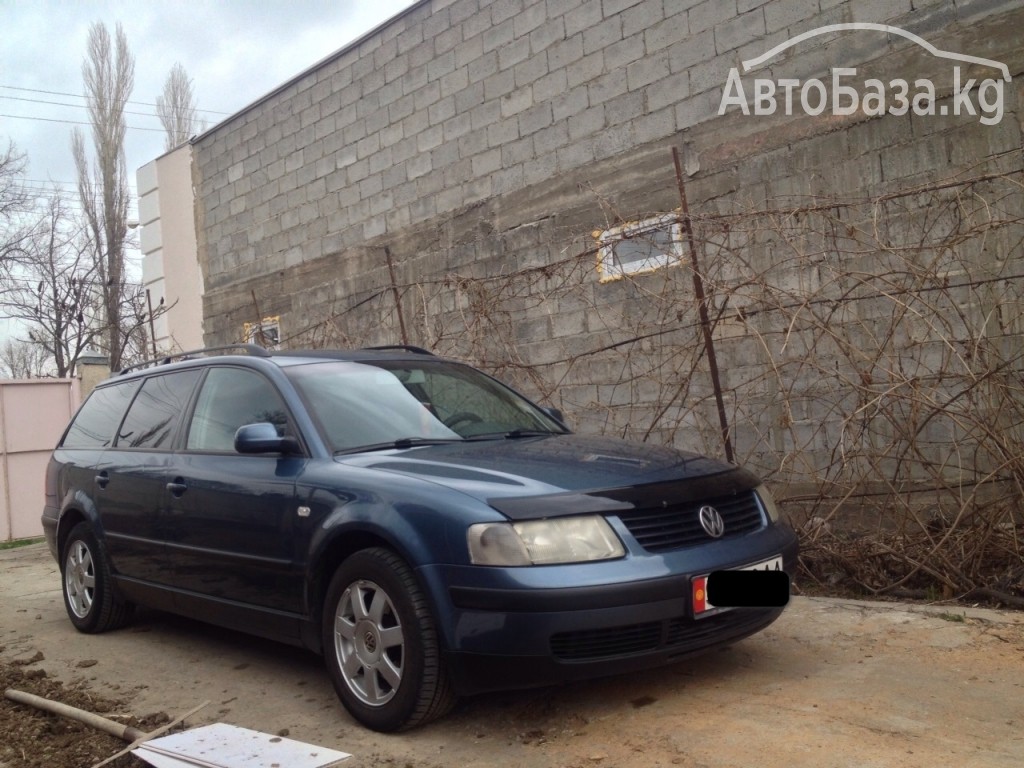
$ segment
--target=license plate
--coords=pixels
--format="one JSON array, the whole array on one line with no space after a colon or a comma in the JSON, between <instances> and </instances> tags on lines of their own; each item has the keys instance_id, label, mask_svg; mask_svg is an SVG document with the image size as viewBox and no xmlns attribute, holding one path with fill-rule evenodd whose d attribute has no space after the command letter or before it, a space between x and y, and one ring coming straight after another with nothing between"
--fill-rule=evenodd
<instances>
[{"instance_id":1,"label":"license plate","mask_svg":"<svg viewBox=\"0 0 1024 768\"><path fill-rule=\"evenodd\" d=\"M695 618L700 618L730 610L732 608L715 606L707 598L707 583L710 573L692 579L692 587L691 591L692 597L693 613ZM783 565L782 556L778 556L770 559L731 570L737 570L750 571L754 570L783 571Z\"/></svg>"}]
</instances>

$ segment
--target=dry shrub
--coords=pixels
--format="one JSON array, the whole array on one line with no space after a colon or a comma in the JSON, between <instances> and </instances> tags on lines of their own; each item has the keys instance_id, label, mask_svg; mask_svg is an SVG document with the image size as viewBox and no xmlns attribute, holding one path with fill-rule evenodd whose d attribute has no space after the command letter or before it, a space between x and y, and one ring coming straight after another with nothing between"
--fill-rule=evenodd
<instances>
[{"instance_id":1,"label":"dry shrub","mask_svg":"<svg viewBox=\"0 0 1024 768\"><path fill-rule=\"evenodd\" d=\"M351 346L399 342L401 326L411 342L474 363L562 408L577 429L669 444L717 455L724 453L717 406L722 402L736 459L767 478L802 536L805 580L865 593L984 598L1019 606L1024 598L1021 538L1024 506L1024 346L1021 342L1024 275L1020 170L942 182L868 200L785 197L756 205L716 199L689 216L722 375L717 392L710 379L694 293L691 253L684 242L679 265L601 285L596 278L594 239L553 217L507 232L482 231L477 252L505 254L501 262L467 259L466 243L440 246L449 264L470 264L441 274L421 273L413 261L397 265L404 281L348 295L289 341L292 345ZM608 225L625 218L604 204Z\"/></svg>"}]
</instances>

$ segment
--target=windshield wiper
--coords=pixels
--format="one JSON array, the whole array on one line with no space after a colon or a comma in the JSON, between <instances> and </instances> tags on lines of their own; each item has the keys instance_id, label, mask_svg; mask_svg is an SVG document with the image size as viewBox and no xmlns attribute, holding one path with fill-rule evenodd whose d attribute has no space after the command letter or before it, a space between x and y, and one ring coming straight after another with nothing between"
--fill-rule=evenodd
<instances>
[{"instance_id":1,"label":"windshield wiper","mask_svg":"<svg viewBox=\"0 0 1024 768\"><path fill-rule=\"evenodd\" d=\"M513 439L556 435L564 433L548 430L520 429L514 429L509 431L485 433L468 437L467 440L476 440Z\"/></svg>"},{"instance_id":2,"label":"windshield wiper","mask_svg":"<svg viewBox=\"0 0 1024 768\"><path fill-rule=\"evenodd\" d=\"M336 456L340 455L396 449L401 450L428 445L435 445L465 442L461 439L410 437L404 437L396 440L337 450L333 453Z\"/></svg>"}]
</instances>

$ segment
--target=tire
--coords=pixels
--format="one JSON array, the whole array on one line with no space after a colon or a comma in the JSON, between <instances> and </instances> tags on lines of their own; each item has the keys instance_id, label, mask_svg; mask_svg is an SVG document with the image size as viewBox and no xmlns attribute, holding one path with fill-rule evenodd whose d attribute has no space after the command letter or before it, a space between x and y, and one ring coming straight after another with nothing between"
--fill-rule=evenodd
<instances>
[{"instance_id":1,"label":"tire","mask_svg":"<svg viewBox=\"0 0 1024 768\"><path fill-rule=\"evenodd\" d=\"M425 598L409 566L394 552L380 547L358 551L343 562L332 579L326 596L322 631L325 662L336 692L349 713L362 724L376 731L389 732L408 729L442 716L451 708L455 700L441 657L435 625Z\"/></svg>"},{"instance_id":2,"label":"tire","mask_svg":"<svg viewBox=\"0 0 1024 768\"><path fill-rule=\"evenodd\" d=\"M64 545L61 561L62 590L66 609L72 624L83 633L99 633L118 628L127 623L133 611L133 606L118 595L111 577L111 569L104 550L87 522L76 524L70 533Z\"/></svg>"}]
</instances>

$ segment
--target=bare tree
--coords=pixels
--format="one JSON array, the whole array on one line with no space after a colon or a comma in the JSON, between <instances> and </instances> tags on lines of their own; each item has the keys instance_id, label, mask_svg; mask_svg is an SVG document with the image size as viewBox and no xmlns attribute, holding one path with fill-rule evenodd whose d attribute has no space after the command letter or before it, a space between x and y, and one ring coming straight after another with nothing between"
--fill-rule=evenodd
<instances>
[{"instance_id":1,"label":"bare tree","mask_svg":"<svg viewBox=\"0 0 1024 768\"><path fill-rule=\"evenodd\" d=\"M24 241L30 229L23 216L29 209L31 200L20 179L25 167L25 156L17 151L13 143L8 143L6 149L0 150L0 277L9 277L11 268L21 254ZM0 288L1 295L9 283L5 283Z\"/></svg>"},{"instance_id":2,"label":"bare tree","mask_svg":"<svg viewBox=\"0 0 1024 768\"><path fill-rule=\"evenodd\" d=\"M24 210L28 196L21 182L20 175L24 172L26 161L24 154L17 151L13 143L9 142L6 149L0 150L0 222L6 225L19 213Z\"/></svg>"},{"instance_id":3,"label":"bare tree","mask_svg":"<svg viewBox=\"0 0 1024 768\"><path fill-rule=\"evenodd\" d=\"M52 375L51 358L47 352L42 346L29 341L8 338L0 347L0 379L5 377L16 379L43 378Z\"/></svg>"},{"instance_id":4,"label":"bare tree","mask_svg":"<svg viewBox=\"0 0 1024 768\"><path fill-rule=\"evenodd\" d=\"M121 313L126 291L124 263L129 198L124 147L126 128L124 108L134 86L134 62L123 28L118 23L114 41L103 23L94 23L90 28L87 57L83 65L83 77L88 101L95 159L91 170L87 157L84 136L78 128L73 132L72 145L78 179L78 188L93 247L103 305L106 334L105 346L112 370L119 370L128 340Z\"/></svg>"},{"instance_id":5,"label":"bare tree","mask_svg":"<svg viewBox=\"0 0 1024 768\"><path fill-rule=\"evenodd\" d=\"M0 305L7 316L18 321L27 328L28 342L52 362L55 375L63 377L71 374L79 357L103 334L104 328L93 320L101 311L99 295L94 286L97 269L87 231L82 224L69 215L67 204L56 191L49 200L42 219L26 240L11 289L0 300Z\"/></svg>"},{"instance_id":6,"label":"bare tree","mask_svg":"<svg viewBox=\"0 0 1024 768\"><path fill-rule=\"evenodd\" d=\"M176 62L173 66L165 82L162 93L156 98L157 114L166 132L165 149L169 151L188 140L191 136L205 129L206 123L197 118L197 108L191 79L182 65Z\"/></svg>"}]
</instances>

